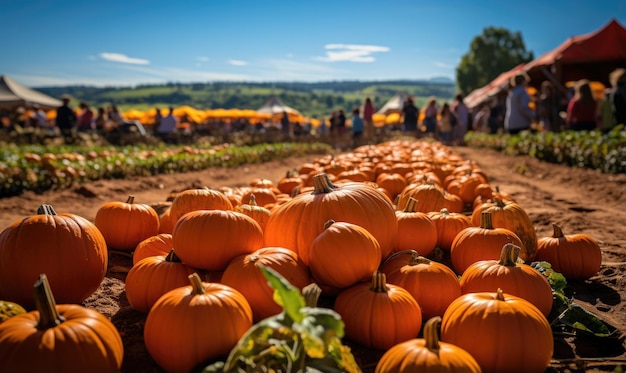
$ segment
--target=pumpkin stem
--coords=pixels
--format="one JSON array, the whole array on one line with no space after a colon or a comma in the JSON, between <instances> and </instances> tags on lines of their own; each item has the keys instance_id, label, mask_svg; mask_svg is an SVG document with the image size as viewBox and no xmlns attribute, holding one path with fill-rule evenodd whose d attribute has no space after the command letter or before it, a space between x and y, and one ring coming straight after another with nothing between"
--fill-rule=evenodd
<instances>
[{"instance_id":1,"label":"pumpkin stem","mask_svg":"<svg viewBox=\"0 0 626 373\"><path fill-rule=\"evenodd\" d=\"M133 204L134 202L135 197L133 195L129 195L129 196L126 202L128 204Z\"/></svg>"},{"instance_id":2,"label":"pumpkin stem","mask_svg":"<svg viewBox=\"0 0 626 373\"><path fill-rule=\"evenodd\" d=\"M518 261L519 254L521 249L520 247L511 243L506 243L503 247L501 251L501 255L498 264L504 266L515 267Z\"/></svg>"},{"instance_id":3,"label":"pumpkin stem","mask_svg":"<svg viewBox=\"0 0 626 373\"><path fill-rule=\"evenodd\" d=\"M372 283L370 289L371 291L379 293L385 293L389 290L386 284L386 276L383 272L377 271L373 275L372 279Z\"/></svg>"},{"instance_id":4,"label":"pumpkin stem","mask_svg":"<svg viewBox=\"0 0 626 373\"><path fill-rule=\"evenodd\" d=\"M290 194L290 198L291 196L292 198L300 194L301 188L300 186L297 186L293 188Z\"/></svg>"},{"instance_id":5,"label":"pumpkin stem","mask_svg":"<svg viewBox=\"0 0 626 373\"><path fill-rule=\"evenodd\" d=\"M34 285L34 298L37 310L38 310L40 315L39 322L37 326L38 330L46 330L57 326L67 320L64 317L60 315L57 309L55 300L46 275L41 273Z\"/></svg>"},{"instance_id":6,"label":"pumpkin stem","mask_svg":"<svg viewBox=\"0 0 626 373\"><path fill-rule=\"evenodd\" d=\"M504 294L503 290L500 288L498 288L496 294L496 298L494 299L501 301L505 301Z\"/></svg>"},{"instance_id":7,"label":"pumpkin stem","mask_svg":"<svg viewBox=\"0 0 626 373\"><path fill-rule=\"evenodd\" d=\"M314 190L313 190L312 194L320 194L329 193L338 188L337 186L332 183L326 173L321 173L314 176L313 177Z\"/></svg>"},{"instance_id":8,"label":"pumpkin stem","mask_svg":"<svg viewBox=\"0 0 626 373\"><path fill-rule=\"evenodd\" d=\"M403 211L405 213L412 213L416 212L416 208L418 201L418 200L413 197L409 197L405 207Z\"/></svg>"},{"instance_id":9,"label":"pumpkin stem","mask_svg":"<svg viewBox=\"0 0 626 373\"><path fill-rule=\"evenodd\" d=\"M563 238L564 236L563 232L561 228L561 227L554 223L552 224L553 228L553 238Z\"/></svg>"},{"instance_id":10,"label":"pumpkin stem","mask_svg":"<svg viewBox=\"0 0 626 373\"><path fill-rule=\"evenodd\" d=\"M37 214L42 215L42 214L53 215L57 215L56 211L54 209L51 205L47 204L43 204L38 207Z\"/></svg>"},{"instance_id":11,"label":"pumpkin stem","mask_svg":"<svg viewBox=\"0 0 626 373\"><path fill-rule=\"evenodd\" d=\"M408 249L399 251L392 253L384 259L379 267L380 268L381 268L388 262L397 257L401 255L409 255L412 257L407 261L409 262L406 264L413 265L414 261L417 264L420 257L418 252L416 250L412 249Z\"/></svg>"},{"instance_id":12,"label":"pumpkin stem","mask_svg":"<svg viewBox=\"0 0 626 373\"><path fill-rule=\"evenodd\" d=\"M249 200L248 205L253 206L257 206L255 194L254 196L253 192L250 196Z\"/></svg>"},{"instance_id":13,"label":"pumpkin stem","mask_svg":"<svg viewBox=\"0 0 626 373\"><path fill-rule=\"evenodd\" d=\"M480 228L487 229L494 229L492 219L492 213L488 211L482 211L481 214Z\"/></svg>"},{"instance_id":14,"label":"pumpkin stem","mask_svg":"<svg viewBox=\"0 0 626 373\"><path fill-rule=\"evenodd\" d=\"M317 307L319 298L322 292L322 290L316 283L312 283L302 288L302 294L305 299L305 303L307 307Z\"/></svg>"},{"instance_id":15,"label":"pumpkin stem","mask_svg":"<svg viewBox=\"0 0 626 373\"><path fill-rule=\"evenodd\" d=\"M443 208L440 210L440 214L445 216L449 216L450 214L449 210L447 208Z\"/></svg>"},{"instance_id":16,"label":"pumpkin stem","mask_svg":"<svg viewBox=\"0 0 626 373\"><path fill-rule=\"evenodd\" d=\"M196 295L200 295L205 293L206 291L199 276L195 271L194 273L188 276L189 279L192 286L193 293Z\"/></svg>"},{"instance_id":17,"label":"pumpkin stem","mask_svg":"<svg viewBox=\"0 0 626 373\"><path fill-rule=\"evenodd\" d=\"M323 226L323 230L324 230L328 229L331 225L335 223L336 222L332 219L329 219L329 220L325 222Z\"/></svg>"},{"instance_id":18,"label":"pumpkin stem","mask_svg":"<svg viewBox=\"0 0 626 373\"><path fill-rule=\"evenodd\" d=\"M166 256L165 260L168 262L181 263L182 261L176 254L174 250L175 249L171 249L167 256Z\"/></svg>"},{"instance_id":19,"label":"pumpkin stem","mask_svg":"<svg viewBox=\"0 0 626 373\"><path fill-rule=\"evenodd\" d=\"M423 334L425 341L425 347L431 351L437 353L440 348L440 339L438 331L440 325L442 320L441 316L434 316L425 323L424 328Z\"/></svg>"},{"instance_id":20,"label":"pumpkin stem","mask_svg":"<svg viewBox=\"0 0 626 373\"><path fill-rule=\"evenodd\" d=\"M495 203L498 208L504 208L506 205L503 200L499 197L495 197L494 200Z\"/></svg>"}]
</instances>

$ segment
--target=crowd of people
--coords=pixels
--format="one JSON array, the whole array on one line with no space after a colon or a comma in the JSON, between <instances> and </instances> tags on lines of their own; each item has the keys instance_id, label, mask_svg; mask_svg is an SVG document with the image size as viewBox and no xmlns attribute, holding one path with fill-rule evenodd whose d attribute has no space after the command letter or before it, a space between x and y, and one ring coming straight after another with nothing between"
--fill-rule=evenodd
<instances>
[{"instance_id":1,"label":"crowd of people","mask_svg":"<svg viewBox=\"0 0 626 373\"><path fill-rule=\"evenodd\" d=\"M589 79L579 79L570 89L554 84L548 80L541 82L538 93L530 96L527 88L531 79L524 73L519 73L512 78L507 89L474 109L472 113L472 129L477 132L514 134L524 131L547 132L560 132L564 130L582 131L599 130L606 133L619 124L626 124L626 69L620 68L613 71L609 76L610 86L605 89L601 98L595 96Z\"/></svg>"},{"instance_id":2,"label":"crowd of people","mask_svg":"<svg viewBox=\"0 0 626 373\"><path fill-rule=\"evenodd\" d=\"M606 133L619 124L626 124L626 69L617 69L610 74L611 87L607 88L602 99L596 99L588 79L581 79L570 89L552 84L549 80L543 81L536 95L528 94L529 77L523 72L511 78L508 88L470 111L466 105L462 94L456 94L453 100L437 102L435 97L429 98L421 109L412 97L408 97L397 111L400 119L390 125L375 126L374 119L376 109L371 98L367 96L362 105L351 109L348 117L342 108L333 111L328 118L318 118L319 125L314 126L309 122L292 121L286 111L276 124L273 120L252 124L245 119L190 124L191 120L184 115L181 119L174 114L174 108L170 107L163 112L158 107L148 132L139 121L126 121L116 106L100 107L94 112L86 102L80 102L76 111L70 107L71 97L66 95L61 97L63 104L57 108L55 118L50 120L40 107L33 105L27 110L21 107L10 113L0 113L3 129L21 131L34 128L51 136L62 136L66 144L75 142L79 133L91 133L105 135L130 126L133 132L143 136L152 135L163 142L172 143L181 142L181 136L189 136L192 132L220 137L221 141L229 142L236 133L247 133L266 140L269 135L273 141L312 139L327 142L344 149L377 142L394 131L402 131L405 135L418 138L431 137L447 145L462 145L466 131L515 134L524 131L601 130Z\"/></svg>"}]
</instances>

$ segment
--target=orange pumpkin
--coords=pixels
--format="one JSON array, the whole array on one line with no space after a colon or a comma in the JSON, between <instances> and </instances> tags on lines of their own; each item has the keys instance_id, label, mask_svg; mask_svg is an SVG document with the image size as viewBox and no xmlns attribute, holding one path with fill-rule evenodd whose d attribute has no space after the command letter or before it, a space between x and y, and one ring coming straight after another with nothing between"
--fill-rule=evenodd
<instances>
[{"instance_id":1,"label":"orange pumpkin","mask_svg":"<svg viewBox=\"0 0 626 373\"><path fill-rule=\"evenodd\" d=\"M543 275L529 265L518 262L519 247L512 244L505 244L502 248L500 261L492 260L478 261L471 265L464 271L460 283L462 294L489 291L495 287L501 287L507 289L507 293L520 297L527 300L534 305L547 317L552 307L553 299L551 286Z\"/></svg>"},{"instance_id":2,"label":"orange pumpkin","mask_svg":"<svg viewBox=\"0 0 626 373\"><path fill-rule=\"evenodd\" d=\"M162 233L157 235L150 237L139 243L133 253L133 265L134 265L141 260L147 257L154 256L163 256L168 254L173 247L173 242L172 235L167 233Z\"/></svg>"},{"instance_id":3,"label":"orange pumpkin","mask_svg":"<svg viewBox=\"0 0 626 373\"><path fill-rule=\"evenodd\" d=\"M207 188L198 188L196 189L188 189L177 194L170 207L170 217L175 224L178 220L181 217L188 212L200 210L233 210L233 204L226 194L216 190Z\"/></svg>"},{"instance_id":4,"label":"orange pumpkin","mask_svg":"<svg viewBox=\"0 0 626 373\"><path fill-rule=\"evenodd\" d=\"M171 211L169 207L159 216L160 225L159 223L159 233L171 233L173 231L174 223L172 220L170 212Z\"/></svg>"},{"instance_id":5,"label":"orange pumpkin","mask_svg":"<svg viewBox=\"0 0 626 373\"><path fill-rule=\"evenodd\" d=\"M483 372L544 372L549 365L553 354L554 342L551 328L545 316L531 303L521 298L504 293L500 288L496 292L468 293L459 297L450 305L442 318L441 331L441 341L453 344L469 352L477 361ZM534 353L527 353L530 345Z\"/></svg>"},{"instance_id":6,"label":"orange pumpkin","mask_svg":"<svg viewBox=\"0 0 626 373\"><path fill-rule=\"evenodd\" d=\"M432 261L419 255L416 251L408 250L393 254L383 262L380 269L386 276L388 282L406 289L417 301L422 311L422 318L427 320L435 316L442 316L451 302L461 295L461 288L456 275L449 267L436 261Z\"/></svg>"},{"instance_id":7,"label":"orange pumpkin","mask_svg":"<svg viewBox=\"0 0 626 373\"><path fill-rule=\"evenodd\" d=\"M144 327L144 341L149 354L162 368L169 372L189 372L200 363L226 355L252 325L252 311L247 301L241 293L226 285L215 283L203 283L198 275L194 273L188 277L191 284L171 290L158 299L149 312Z\"/></svg>"},{"instance_id":8,"label":"orange pumpkin","mask_svg":"<svg viewBox=\"0 0 626 373\"><path fill-rule=\"evenodd\" d=\"M190 212L182 216L177 222L172 233L174 248L177 254L186 265L210 271L224 271L230 261L239 255L251 253L263 246L263 232L258 223L246 215L235 211L213 210L200 210Z\"/></svg>"},{"instance_id":9,"label":"orange pumpkin","mask_svg":"<svg viewBox=\"0 0 626 373\"><path fill-rule=\"evenodd\" d=\"M416 205L419 202L410 196L408 202L404 210L400 211L396 211L396 215L398 222L398 228L397 243L393 251L414 250L423 256L427 256L432 253L436 246L438 236L436 227L433 221L429 218L427 214L416 210Z\"/></svg>"},{"instance_id":10,"label":"orange pumpkin","mask_svg":"<svg viewBox=\"0 0 626 373\"><path fill-rule=\"evenodd\" d=\"M393 207L385 196L372 186L361 183L353 182L345 183L339 186L332 184L326 174L319 174L313 177L315 186L312 192L298 195L289 201L275 207L266 225L264 233L265 246L273 246L289 248L300 254L307 250L313 241L323 230L324 224L331 219L338 221L353 223L366 229L375 237L381 248L382 256L386 257L392 250L396 240L397 228L397 222Z\"/></svg>"},{"instance_id":11,"label":"orange pumpkin","mask_svg":"<svg viewBox=\"0 0 626 373\"><path fill-rule=\"evenodd\" d=\"M564 234L560 226L553 224L553 235L550 237L543 237L538 240L538 248L536 260L549 262L556 271L562 273L567 279L578 280L585 280L597 274L600 269L602 261L602 252L596 240L590 236L582 233L567 235Z\"/></svg>"},{"instance_id":12,"label":"orange pumpkin","mask_svg":"<svg viewBox=\"0 0 626 373\"><path fill-rule=\"evenodd\" d=\"M272 247L263 247L250 254L239 256L231 261L222 276L220 282L241 292L248 301L252 309L254 321L258 321L281 312L283 308L273 299L274 291L269 285L259 267L263 266L272 268L279 273L294 286L301 289L310 283L310 278L307 266L299 259L296 253L286 248Z\"/></svg>"},{"instance_id":13,"label":"orange pumpkin","mask_svg":"<svg viewBox=\"0 0 626 373\"><path fill-rule=\"evenodd\" d=\"M437 316L428 320L424 326L423 331L424 338L418 339L413 339L397 344L384 353L376 366L375 373L411 373L415 372L462 373L480 373L481 369L478 363L467 351L453 344L439 341L438 329L442 318Z\"/></svg>"},{"instance_id":14,"label":"orange pumpkin","mask_svg":"<svg viewBox=\"0 0 626 373\"><path fill-rule=\"evenodd\" d=\"M451 246L450 255L453 268L457 274L461 274L472 264L481 260L500 259L502 248L505 244L510 243L522 247L523 243L515 233L508 229L504 228L494 228L491 219L493 215L489 212L484 212L481 216L480 226L466 228L457 234Z\"/></svg>"},{"instance_id":15,"label":"orange pumpkin","mask_svg":"<svg viewBox=\"0 0 626 373\"><path fill-rule=\"evenodd\" d=\"M108 318L94 310L72 304L56 304L46 276L43 273L35 283L35 298L33 303L37 304L37 310L18 315L0 324L0 372L38 372L51 371L72 373L93 372L119 372L123 362L124 348L120 334Z\"/></svg>"},{"instance_id":16,"label":"orange pumpkin","mask_svg":"<svg viewBox=\"0 0 626 373\"><path fill-rule=\"evenodd\" d=\"M437 247L444 251L450 252L452 243L459 232L466 228L473 227L472 223L469 217L460 213L450 213L447 209L443 208L438 212L429 212L428 215L435 225L437 232Z\"/></svg>"},{"instance_id":17,"label":"orange pumpkin","mask_svg":"<svg viewBox=\"0 0 626 373\"><path fill-rule=\"evenodd\" d=\"M526 262L532 262L535 257L537 249L537 236L531 219L521 206L515 202L511 201L504 201L499 198L495 198L493 202L487 202L475 208L471 217L473 225L478 225L480 221L482 212L486 211L492 213L492 222L494 227L499 228L505 228L514 232L520 239L523 243L522 250L519 257Z\"/></svg>"},{"instance_id":18,"label":"orange pumpkin","mask_svg":"<svg viewBox=\"0 0 626 373\"><path fill-rule=\"evenodd\" d=\"M126 202L110 202L106 203L99 208L95 217L94 223L104 237L109 248L125 251L133 251L138 244L145 239L158 234L160 221L157 212L150 205L135 203L134 196L130 195Z\"/></svg>"},{"instance_id":19,"label":"orange pumpkin","mask_svg":"<svg viewBox=\"0 0 626 373\"><path fill-rule=\"evenodd\" d=\"M421 329L422 319L420 306L408 291L399 286L386 283L385 274L377 271L372 277L372 284L361 283L344 290L337 296L334 307L335 311L340 314L345 325L345 333L346 337L359 344L367 347L382 350L386 350L399 343L416 337Z\"/></svg>"},{"instance_id":20,"label":"orange pumpkin","mask_svg":"<svg viewBox=\"0 0 626 373\"><path fill-rule=\"evenodd\" d=\"M256 197L253 193L249 195L248 202L235 207L234 211L242 213L250 217L254 220L264 229L267 222L271 213L268 209L262 206L258 206L256 202Z\"/></svg>"},{"instance_id":21,"label":"orange pumpkin","mask_svg":"<svg viewBox=\"0 0 626 373\"><path fill-rule=\"evenodd\" d=\"M166 255L154 256L146 257L135 264L129 271L125 280L125 290L126 296L131 306L136 310L142 312L147 313L155 302L164 294L169 291L176 288L189 284L188 276L197 270L184 264L181 261L176 255L173 249Z\"/></svg>"},{"instance_id":22,"label":"orange pumpkin","mask_svg":"<svg viewBox=\"0 0 626 373\"><path fill-rule=\"evenodd\" d=\"M301 258L309 267L313 278L322 288L327 287L338 289L347 288L361 281L367 281L376 270L381 262L381 251L380 246L375 237L362 227L351 223L329 220L324 226L322 233L313 241L308 250L304 250Z\"/></svg>"},{"instance_id":23,"label":"orange pumpkin","mask_svg":"<svg viewBox=\"0 0 626 373\"><path fill-rule=\"evenodd\" d=\"M106 273L108 262L108 252L105 240L96 226L86 219L76 215L67 213L57 215L51 205L41 205L35 215L15 221L0 233L0 299L17 303L30 310L35 306L32 296L32 285L42 272L46 274L59 302L66 303L81 303L98 289Z\"/></svg>"}]
</instances>

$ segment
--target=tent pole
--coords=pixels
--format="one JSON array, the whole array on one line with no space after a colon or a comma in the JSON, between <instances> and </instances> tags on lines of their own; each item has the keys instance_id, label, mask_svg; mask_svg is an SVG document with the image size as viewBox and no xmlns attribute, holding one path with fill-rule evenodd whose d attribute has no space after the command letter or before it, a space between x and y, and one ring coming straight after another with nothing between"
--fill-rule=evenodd
<instances>
[{"instance_id":1,"label":"tent pole","mask_svg":"<svg viewBox=\"0 0 626 373\"><path fill-rule=\"evenodd\" d=\"M559 81L545 66L540 68L542 69L541 70L544 75L548 78L558 90L566 96L567 96L567 88L561 83Z\"/></svg>"}]
</instances>

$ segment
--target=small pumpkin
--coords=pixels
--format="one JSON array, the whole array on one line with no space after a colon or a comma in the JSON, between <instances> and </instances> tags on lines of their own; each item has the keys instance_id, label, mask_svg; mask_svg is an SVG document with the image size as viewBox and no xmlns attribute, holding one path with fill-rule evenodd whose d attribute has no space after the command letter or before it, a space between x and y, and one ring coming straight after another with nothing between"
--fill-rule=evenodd
<instances>
[{"instance_id":1,"label":"small pumpkin","mask_svg":"<svg viewBox=\"0 0 626 373\"><path fill-rule=\"evenodd\" d=\"M438 234L436 225L430 218L427 213L421 212L416 210L417 200L410 196L403 211L396 211L396 215L398 222L398 227L397 242L394 251L414 250L423 256L427 256L432 253L436 246L437 242Z\"/></svg>"},{"instance_id":2,"label":"small pumpkin","mask_svg":"<svg viewBox=\"0 0 626 373\"><path fill-rule=\"evenodd\" d=\"M0 324L0 372L43 372L47 371L66 372L119 372L123 362L124 348L120 334L108 318L94 310L73 304L56 304L46 275L42 273L34 284L34 302L37 310L15 316Z\"/></svg>"},{"instance_id":3,"label":"small pumpkin","mask_svg":"<svg viewBox=\"0 0 626 373\"><path fill-rule=\"evenodd\" d=\"M17 315L22 314L27 312L23 307L18 304L13 302L5 301L0 300L0 323L1 323Z\"/></svg>"},{"instance_id":4,"label":"small pumpkin","mask_svg":"<svg viewBox=\"0 0 626 373\"><path fill-rule=\"evenodd\" d=\"M469 352L479 364L483 372L544 372L550 364L554 347L554 342L551 328L545 316L531 303L519 297L504 293L499 287L496 292L467 293L461 296L451 303L442 318L441 331L441 341L453 344ZM527 353L530 345L534 353Z\"/></svg>"},{"instance_id":5,"label":"small pumpkin","mask_svg":"<svg viewBox=\"0 0 626 373\"><path fill-rule=\"evenodd\" d=\"M125 251L133 251L140 242L147 238L158 234L160 222L159 217L155 209L147 204L135 203L135 197L131 195L125 202L108 202L102 205L97 211L94 222L104 237L109 248Z\"/></svg>"},{"instance_id":6,"label":"small pumpkin","mask_svg":"<svg viewBox=\"0 0 626 373\"><path fill-rule=\"evenodd\" d=\"M399 343L417 337L421 329L422 317L420 306L408 291L399 286L386 283L386 277L384 273L376 271L372 277L372 284L360 283L342 291L336 298L334 308L336 312L340 314L345 325L345 333L346 337L359 344L367 347L382 350L386 350Z\"/></svg>"},{"instance_id":7,"label":"small pumpkin","mask_svg":"<svg viewBox=\"0 0 626 373\"><path fill-rule=\"evenodd\" d=\"M258 223L263 230L269 218L271 213L267 208L257 205L256 201L256 197L254 193L249 195L248 202L242 204L235 207L234 210L235 211L242 213L250 217Z\"/></svg>"},{"instance_id":8,"label":"small pumpkin","mask_svg":"<svg viewBox=\"0 0 626 373\"><path fill-rule=\"evenodd\" d=\"M201 363L228 354L242 336L252 325L252 311L245 297L235 289L219 283L204 283L196 273L189 276L190 285L174 289L161 296L148 313L144 328L144 339L147 350L154 360L164 369L169 372L188 372Z\"/></svg>"},{"instance_id":9,"label":"small pumpkin","mask_svg":"<svg viewBox=\"0 0 626 373\"><path fill-rule=\"evenodd\" d=\"M171 234L167 233L162 233L148 238L139 243L133 253L133 265L134 265L141 260L147 257L154 256L164 256L168 254L173 247L173 239Z\"/></svg>"},{"instance_id":10,"label":"small pumpkin","mask_svg":"<svg viewBox=\"0 0 626 373\"><path fill-rule=\"evenodd\" d=\"M559 225L553 223L553 235L550 237L543 237L538 240L538 247L536 260L549 262L556 271L562 273L567 279L578 280L585 280L595 275L599 272L602 261L602 252L597 241L588 235L581 233L569 235L565 235Z\"/></svg>"},{"instance_id":11,"label":"small pumpkin","mask_svg":"<svg viewBox=\"0 0 626 373\"><path fill-rule=\"evenodd\" d=\"M375 373L411 373L415 372L462 373L480 373L481 369L478 363L467 351L453 344L440 341L438 330L442 318L438 316L428 320L423 329L423 338L416 338L397 344L384 353L376 365Z\"/></svg>"},{"instance_id":12,"label":"small pumpkin","mask_svg":"<svg viewBox=\"0 0 626 373\"><path fill-rule=\"evenodd\" d=\"M437 233L437 247L444 251L449 252L451 248L452 243L459 232L466 228L473 227L472 223L469 217L460 213L451 213L445 208L444 208L437 212L433 211L428 213L429 218L432 220L436 227Z\"/></svg>"}]
</instances>

